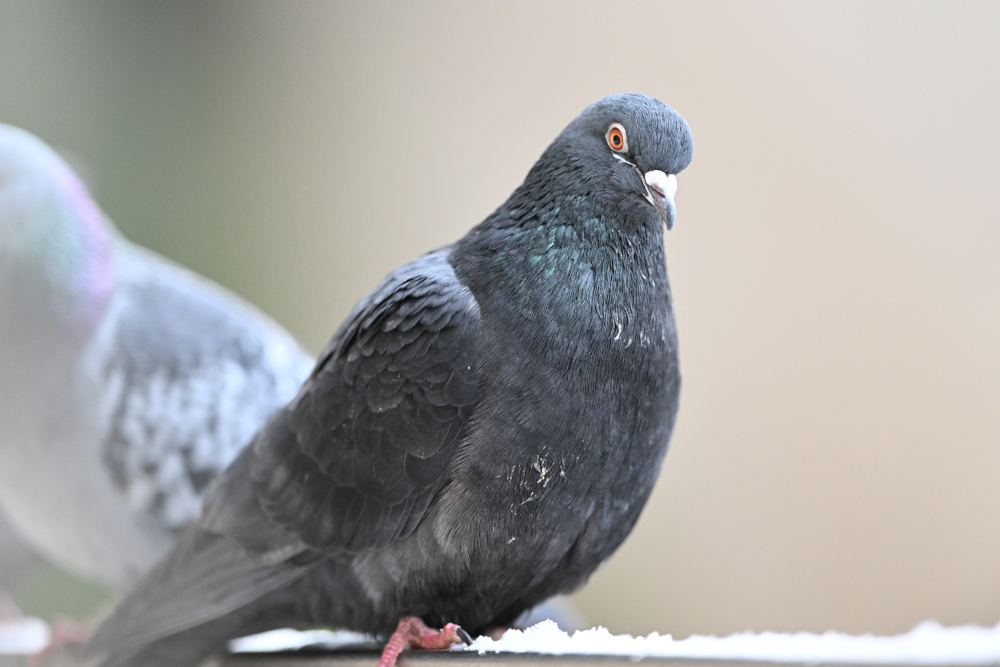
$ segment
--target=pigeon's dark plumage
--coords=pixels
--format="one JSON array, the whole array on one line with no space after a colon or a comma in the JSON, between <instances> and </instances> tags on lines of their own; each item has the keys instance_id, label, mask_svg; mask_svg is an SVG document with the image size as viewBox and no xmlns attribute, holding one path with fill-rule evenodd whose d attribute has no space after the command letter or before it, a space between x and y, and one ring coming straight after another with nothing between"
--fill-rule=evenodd
<instances>
[{"instance_id":1,"label":"pigeon's dark plumage","mask_svg":"<svg viewBox=\"0 0 1000 667\"><path fill-rule=\"evenodd\" d=\"M578 588L629 534L653 486L674 425L679 389L677 341L663 246L663 225L673 225L676 176L692 159L692 139L684 119L662 102L640 94L607 97L589 107L555 139L507 202L456 244L437 250L396 271L358 305L331 341L296 398L261 429L254 441L210 488L199 520L186 529L173 553L109 616L89 647L105 666L191 666L233 637L276 627L328 625L387 636L402 617L417 616L436 628L453 621L473 634L510 621L545 598Z\"/></svg>"}]
</instances>

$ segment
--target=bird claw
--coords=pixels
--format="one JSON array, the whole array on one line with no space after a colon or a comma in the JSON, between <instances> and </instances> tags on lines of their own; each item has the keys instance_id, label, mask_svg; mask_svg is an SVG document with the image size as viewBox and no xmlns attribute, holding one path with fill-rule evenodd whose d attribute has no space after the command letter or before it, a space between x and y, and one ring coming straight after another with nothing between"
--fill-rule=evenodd
<instances>
[{"instance_id":1,"label":"bird claw","mask_svg":"<svg viewBox=\"0 0 1000 667\"><path fill-rule=\"evenodd\" d=\"M409 616L401 619L386 645L381 657L378 667L394 667L399 656L405 648L440 650L446 649L455 644L460 643L472 644L472 636L459 626L453 623L447 624L440 632L427 627L419 617Z\"/></svg>"},{"instance_id":2,"label":"bird claw","mask_svg":"<svg viewBox=\"0 0 1000 667\"><path fill-rule=\"evenodd\" d=\"M456 633L461 640L467 645L471 646L474 641L472 637L469 633L459 626L456 626Z\"/></svg>"}]
</instances>

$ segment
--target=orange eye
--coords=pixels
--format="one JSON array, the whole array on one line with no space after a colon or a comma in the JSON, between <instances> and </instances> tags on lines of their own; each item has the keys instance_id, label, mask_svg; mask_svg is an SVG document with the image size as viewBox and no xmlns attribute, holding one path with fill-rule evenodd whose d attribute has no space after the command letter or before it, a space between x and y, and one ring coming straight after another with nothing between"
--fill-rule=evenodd
<instances>
[{"instance_id":1,"label":"orange eye","mask_svg":"<svg viewBox=\"0 0 1000 667\"><path fill-rule=\"evenodd\" d=\"M623 127L617 123L613 123L609 128L607 132L606 139L609 146L613 150L619 152L623 152L627 150L627 141L625 132Z\"/></svg>"}]
</instances>

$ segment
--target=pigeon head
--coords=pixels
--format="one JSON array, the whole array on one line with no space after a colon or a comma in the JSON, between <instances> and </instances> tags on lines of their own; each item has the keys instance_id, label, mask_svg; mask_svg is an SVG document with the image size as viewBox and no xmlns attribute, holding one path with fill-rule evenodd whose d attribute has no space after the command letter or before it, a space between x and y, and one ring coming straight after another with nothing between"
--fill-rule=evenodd
<instances>
[{"instance_id":1,"label":"pigeon head","mask_svg":"<svg viewBox=\"0 0 1000 667\"><path fill-rule=\"evenodd\" d=\"M77 176L60 156L35 136L19 128L0 124L0 310L9 314L21 307L33 309L36 314L46 310L70 327L87 330L103 312L114 286L114 230Z\"/></svg>"},{"instance_id":2,"label":"pigeon head","mask_svg":"<svg viewBox=\"0 0 1000 667\"><path fill-rule=\"evenodd\" d=\"M566 128L547 150L537 165L559 180L561 189L577 190L577 194L597 197L627 216L657 216L671 229L675 216L674 197L677 187L677 175L692 161L693 143L688 125L678 113L659 100L642 94L629 93L606 97L590 105Z\"/></svg>"}]
</instances>

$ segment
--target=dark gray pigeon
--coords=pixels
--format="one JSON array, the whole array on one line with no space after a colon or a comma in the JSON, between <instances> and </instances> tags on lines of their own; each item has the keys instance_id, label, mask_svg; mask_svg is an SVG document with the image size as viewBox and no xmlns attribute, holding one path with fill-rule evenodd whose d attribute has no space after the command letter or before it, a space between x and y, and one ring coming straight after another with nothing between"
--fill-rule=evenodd
<instances>
[{"instance_id":1,"label":"dark gray pigeon","mask_svg":"<svg viewBox=\"0 0 1000 667\"><path fill-rule=\"evenodd\" d=\"M332 626L390 637L381 665L388 667L405 646L444 647L470 634L509 624L525 610L556 594L575 590L619 546L633 527L658 475L675 419L679 389L677 340L664 254L663 226L673 226L676 176L692 159L692 140L686 121L662 102L640 94L608 96L587 108L552 143L506 203L462 239L397 270L359 304L330 342L297 397L270 421L209 491L199 520L186 529L172 553L125 599L99 629L88 650L103 666L191 667L238 636L278 627Z\"/></svg>"},{"instance_id":2,"label":"dark gray pigeon","mask_svg":"<svg viewBox=\"0 0 1000 667\"><path fill-rule=\"evenodd\" d=\"M19 535L34 551L78 575L100 581L120 591L132 585L169 551L182 527L197 516L207 483L233 460L260 426L294 396L314 360L275 322L219 286L121 237L68 165L47 145L24 130L0 123L0 507ZM24 554L12 536L0 536L0 554Z\"/></svg>"}]
</instances>

